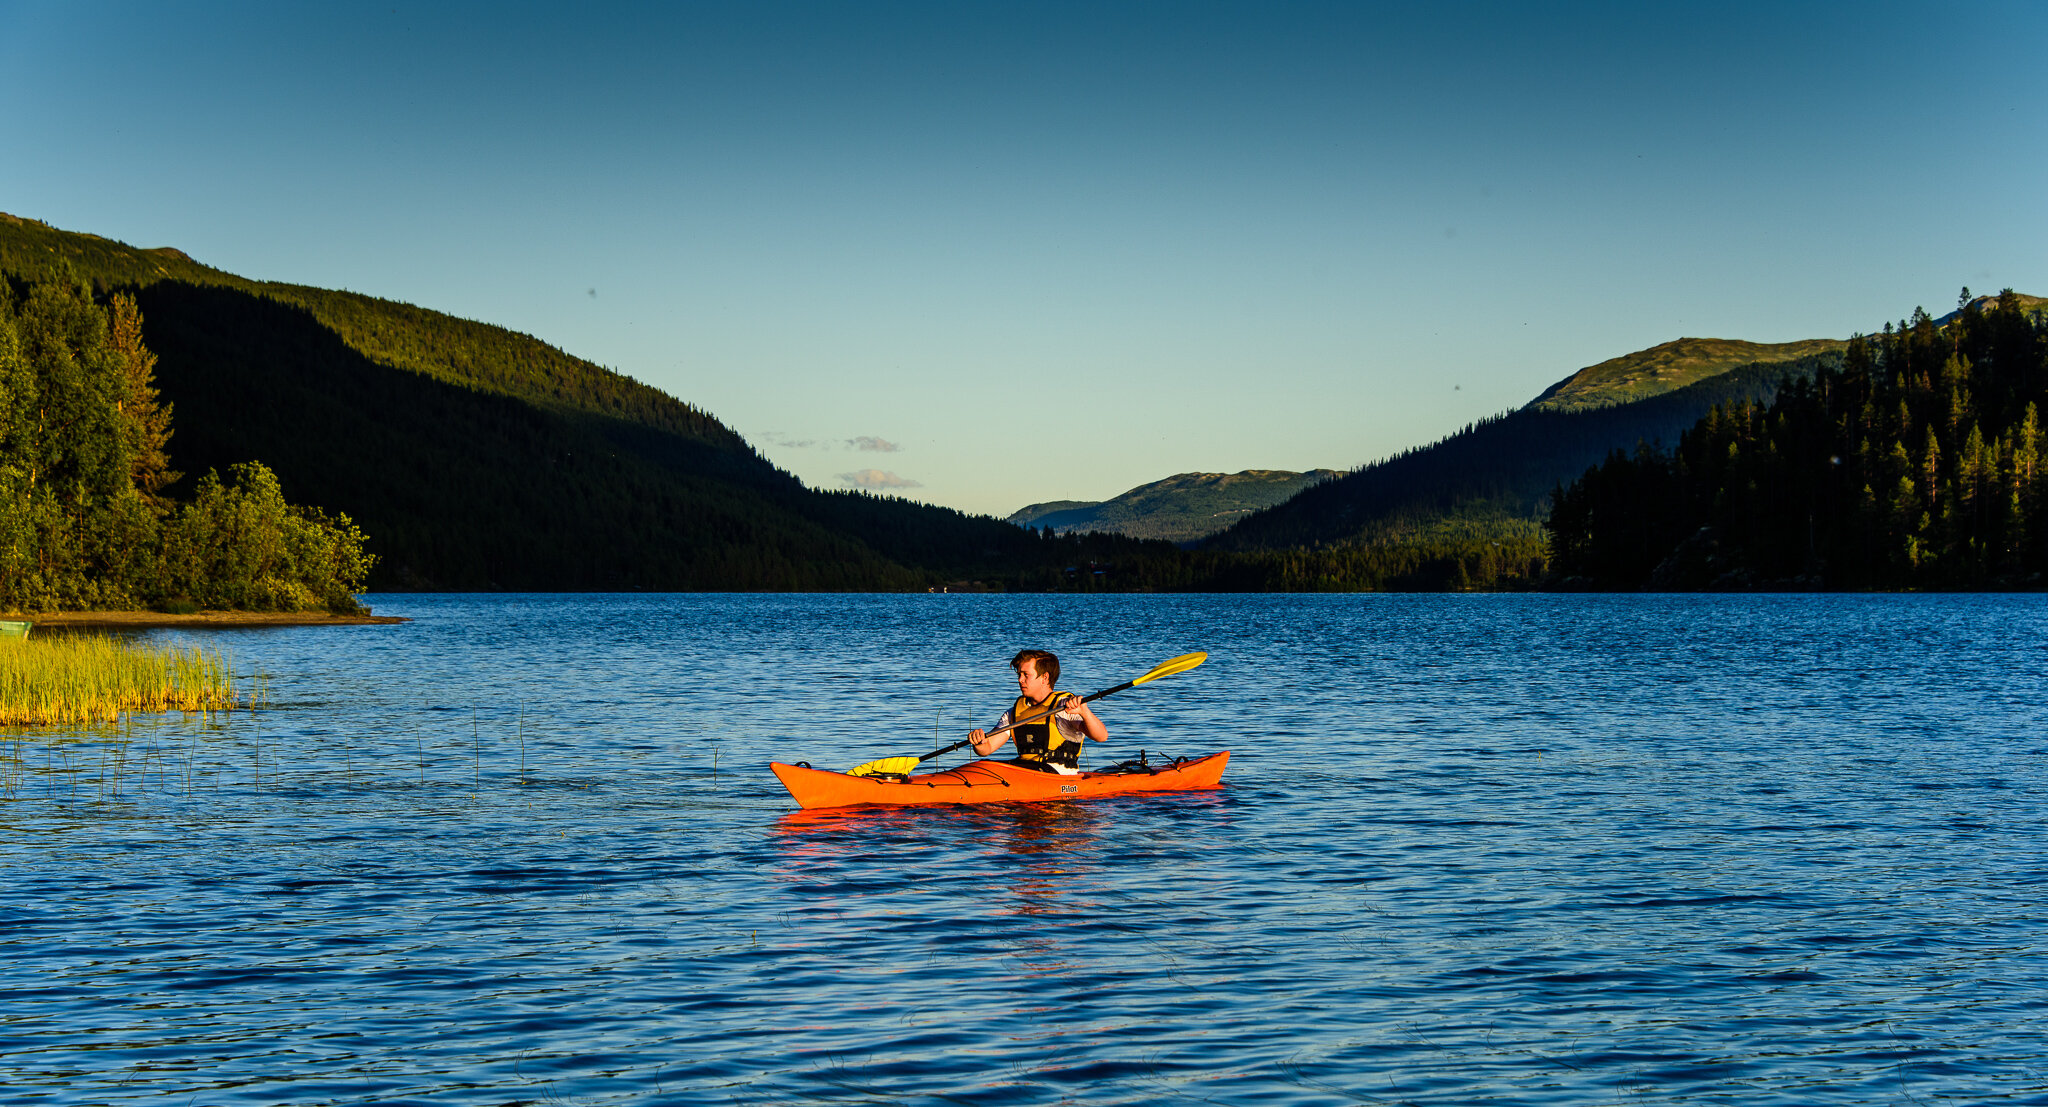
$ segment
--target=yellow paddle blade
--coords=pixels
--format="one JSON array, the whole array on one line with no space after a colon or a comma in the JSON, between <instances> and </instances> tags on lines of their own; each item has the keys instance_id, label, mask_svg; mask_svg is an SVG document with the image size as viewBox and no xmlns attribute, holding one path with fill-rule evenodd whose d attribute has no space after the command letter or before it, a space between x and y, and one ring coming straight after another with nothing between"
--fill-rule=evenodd
<instances>
[{"instance_id":1,"label":"yellow paddle blade","mask_svg":"<svg viewBox=\"0 0 2048 1107\"><path fill-rule=\"evenodd\" d=\"M1198 651L1179 656L1163 662L1146 673L1132 680L1131 685L1137 685L1192 669L1204 663L1208 656L1206 652Z\"/></svg>"},{"instance_id":2,"label":"yellow paddle blade","mask_svg":"<svg viewBox=\"0 0 2048 1107\"><path fill-rule=\"evenodd\" d=\"M856 767L848 771L849 775L858 776L866 776L880 774L908 774L920 763L920 759L912 756L900 756L875 760Z\"/></svg>"}]
</instances>

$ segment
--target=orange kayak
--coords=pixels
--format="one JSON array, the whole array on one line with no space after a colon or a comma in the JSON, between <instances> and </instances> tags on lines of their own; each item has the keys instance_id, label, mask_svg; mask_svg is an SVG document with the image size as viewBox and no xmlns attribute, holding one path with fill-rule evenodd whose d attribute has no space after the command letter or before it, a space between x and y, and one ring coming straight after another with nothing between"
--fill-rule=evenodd
<instances>
[{"instance_id":1,"label":"orange kayak","mask_svg":"<svg viewBox=\"0 0 2048 1107\"><path fill-rule=\"evenodd\" d=\"M1075 799L1123 793L1217 789L1230 754L1226 751L1195 759L1156 763L1146 770L1126 772L1084 772L1077 775L1063 775L1025 768L1006 761L981 760L948 770L896 779L861 777L799 765L770 763L773 771L802 809L874 804L898 805L1018 802Z\"/></svg>"}]
</instances>

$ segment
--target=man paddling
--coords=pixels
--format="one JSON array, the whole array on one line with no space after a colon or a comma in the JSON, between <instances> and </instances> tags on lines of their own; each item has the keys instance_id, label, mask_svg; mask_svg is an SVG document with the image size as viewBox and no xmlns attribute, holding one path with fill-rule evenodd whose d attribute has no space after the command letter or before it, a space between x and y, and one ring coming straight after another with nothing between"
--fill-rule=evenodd
<instances>
[{"instance_id":1,"label":"man paddling","mask_svg":"<svg viewBox=\"0 0 2048 1107\"><path fill-rule=\"evenodd\" d=\"M1058 658L1049 651L1028 649L1019 652L1010 663L1016 673L1020 695L1011 708L1004 713L994 731L971 730L967 738L979 755L987 758L1014 735L1018 751L1016 763L1049 772L1076 773L1083 740L1107 741L1107 728L1080 696L1054 690L1060 673ZM1011 727L1014 720L1027 719L1023 725ZM1048 716L1043 714L1050 707L1056 712Z\"/></svg>"}]
</instances>

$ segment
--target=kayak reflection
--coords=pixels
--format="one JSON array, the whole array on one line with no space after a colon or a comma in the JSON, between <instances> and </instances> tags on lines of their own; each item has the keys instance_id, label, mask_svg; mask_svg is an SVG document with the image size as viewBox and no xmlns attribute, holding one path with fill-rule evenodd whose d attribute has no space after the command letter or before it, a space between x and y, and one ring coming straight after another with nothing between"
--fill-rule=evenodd
<instances>
[{"instance_id":1,"label":"kayak reflection","mask_svg":"<svg viewBox=\"0 0 2048 1107\"><path fill-rule=\"evenodd\" d=\"M894 850L928 848L941 842L998 841L1006 852L1021 855L1059 853L1092 838L1100 818L1092 805L1072 803L1018 803L969 806L949 805L912 808L875 806L797 810L778 815L774 827L783 854L792 858L850 857L874 852L901 858Z\"/></svg>"},{"instance_id":2,"label":"kayak reflection","mask_svg":"<svg viewBox=\"0 0 2048 1107\"><path fill-rule=\"evenodd\" d=\"M1007 885L1017 898L1015 913L1023 915L1041 915L1057 911L1060 893L1071 890L1091 867L1093 841L1101 818L1096 807L1082 804L1009 805L1000 812L1009 822L1003 841L1008 853L1022 860L1022 867Z\"/></svg>"},{"instance_id":3,"label":"kayak reflection","mask_svg":"<svg viewBox=\"0 0 2048 1107\"><path fill-rule=\"evenodd\" d=\"M911 808L867 807L794 811L778 816L774 825L776 844L792 879L815 879L820 865L833 868L845 863L878 866L899 881L913 868L928 873L994 863L1006 870L993 882L1020 897L1011 910L1023 914L1037 914L1091 868L1092 849L1104 815L1096 806L1071 802Z\"/></svg>"}]
</instances>

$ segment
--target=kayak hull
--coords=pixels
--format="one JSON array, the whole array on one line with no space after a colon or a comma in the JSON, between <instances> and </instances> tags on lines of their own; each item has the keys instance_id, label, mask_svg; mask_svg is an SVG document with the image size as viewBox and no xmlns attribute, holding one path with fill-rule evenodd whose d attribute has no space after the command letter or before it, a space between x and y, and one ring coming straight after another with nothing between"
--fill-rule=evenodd
<instances>
[{"instance_id":1,"label":"kayak hull","mask_svg":"<svg viewBox=\"0 0 2048 1107\"><path fill-rule=\"evenodd\" d=\"M978 761L944 771L911 776L899 782L781 763L771 763L771 769L803 809L869 805L912 805L1038 802L1130 793L1216 789L1229 759L1228 750L1204 757L1159 766L1155 772L1053 774L1001 761Z\"/></svg>"}]
</instances>

